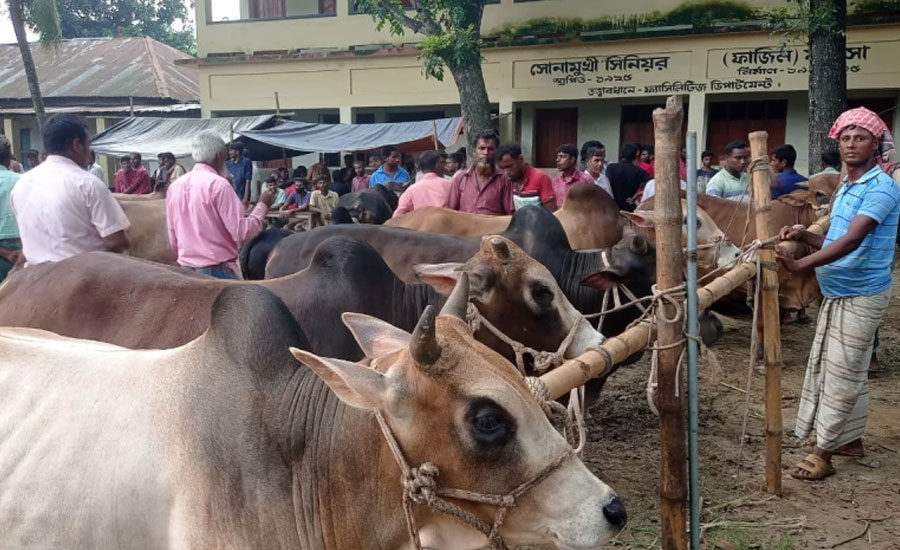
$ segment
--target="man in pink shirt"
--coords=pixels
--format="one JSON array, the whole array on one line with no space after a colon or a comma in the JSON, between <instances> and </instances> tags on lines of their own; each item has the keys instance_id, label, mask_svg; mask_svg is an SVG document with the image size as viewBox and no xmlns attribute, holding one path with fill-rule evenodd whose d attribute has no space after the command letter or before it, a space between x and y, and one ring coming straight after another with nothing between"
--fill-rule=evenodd
<instances>
[{"instance_id":1,"label":"man in pink shirt","mask_svg":"<svg viewBox=\"0 0 900 550\"><path fill-rule=\"evenodd\" d=\"M556 198L557 205L561 208L564 204L566 193L571 187L577 183L594 183L594 179L588 174L577 169L578 156L579 152L576 146L572 144L565 144L558 147L557 158L557 168L559 172L552 180L553 188Z\"/></svg>"},{"instance_id":2,"label":"man in pink shirt","mask_svg":"<svg viewBox=\"0 0 900 550\"><path fill-rule=\"evenodd\" d=\"M358 160L353 163L354 176L352 179L351 191L354 192L363 190L368 188L370 183L370 177L366 172L365 162Z\"/></svg>"},{"instance_id":3,"label":"man in pink shirt","mask_svg":"<svg viewBox=\"0 0 900 550\"><path fill-rule=\"evenodd\" d=\"M428 206L444 207L447 203L451 181L444 177L445 166L447 157L446 153L439 151L426 151L419 154L417 162L424 175L420 180L412 185L400 196L397 209L392 217L397 217L416 209Z\"/></svg>"},{"instance_id":4,"label":"man in pink shirt","mask_svg":"<svg viewBox=\"0 0 900 550\"><path fill-rule=\"evenodd\" d=\"M457 173L453 178L450 188L447 207L457 211L488 215L510 215L514 213L513 198L513 187L506 174L498 170L495 164L496 151L500 140L494 132L488 131L479 135L476 142L475 161L472 166Z\"/></svg>"},{"instance_id":5,"label":"man in pink shirt","mask_svg":"<svg viewBox=\"0 0 900 550\"><path fill-rule=\"evenodd\" d=\"M170 245L177 256L177 263L185 268L219 278L230 279L242 279L236 260L239 244L252 238L261 231L263 219L274 199L273 193L267 190L261 193L258 202L249 215L245 215L244 207L228 180L220 175L225 165L228 153L225 142L214 132L206 131L198 134L192 142L192 157L196 164L192 171L179 178L169 186L166 198L166 210Z\"/></svg>"}]
</instances>

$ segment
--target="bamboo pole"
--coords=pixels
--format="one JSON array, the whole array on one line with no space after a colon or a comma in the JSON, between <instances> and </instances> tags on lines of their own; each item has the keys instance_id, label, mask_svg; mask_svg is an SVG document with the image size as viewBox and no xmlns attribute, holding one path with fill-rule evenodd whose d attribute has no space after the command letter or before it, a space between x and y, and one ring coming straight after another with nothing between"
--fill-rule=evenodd
<instances>
[{"instance_id":1,"label":"bamboo pole","mask_svg":"<svg viewBox=\"0 0 900 550\"><path fill-rule=\"evenodd\" d=\"M676 314L675 305L660 301L657 305L658 384L657 403L659 411L660 445L661 540L663 550L687 550L686 516L687 487L684 402L678 365L683 347L683 318ZM679 180L680 137L683 112L680 97L672 96L667 99L665 108L654 109L653 117L655 139L657 195L654 211L657 242L657 288L662 292L682 285L682 210Z\"/></svg>"},{"instance_id":2,"label":"bamboo pole","mask_svg":"<svg viewBox=\"0 0 900 550\"><path fill-rule=\"evenodd\" d=\"M781 455L782 424L781 391L781 370L782 366L780 318L778 299L778 269L774 248L762 248L758 251L761 268L760 279L756 283L761 285L762 328L765 368L766 446L766 487L768 493L781 496L782 492ZM768 163L767 132L759 131L748 134L753 162L751 171L752 197L757 237L763 241L775 233L771 212L771 174Z\"/></svg>"}]
</instances>

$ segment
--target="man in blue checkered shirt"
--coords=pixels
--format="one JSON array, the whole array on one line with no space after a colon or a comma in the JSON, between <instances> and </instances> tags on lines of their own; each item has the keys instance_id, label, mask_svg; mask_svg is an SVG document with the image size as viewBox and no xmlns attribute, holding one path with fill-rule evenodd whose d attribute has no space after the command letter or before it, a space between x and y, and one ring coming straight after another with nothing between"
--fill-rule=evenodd
<instances>
[{"instance_id":1,"label":"man in blue checkered shirt","mask_svg":"<svg viewBox=\"0 0 900 550\"><path fill-rule=\"evenodd\" d=\"M819 251L798 260L778 250L778 258L789 272L814 269L824 298L820 311L801 396L795 433L806 445L807 456L790 472L793 477L804 480L820 480L834 473L831 457L837 455L860 457L864 453L862 441L868 414L868 372L876 330L890 301L892 282L891 275L900 209L900 188L876 163L881 140L887 135L887 128L876 114L863 107L842 113L828 135L837 140L847 172L832 201L829 230L825 237L815 235L799 227L786 227L781 230L780 239L800 241Z\"/></svg>"}]
</instances>

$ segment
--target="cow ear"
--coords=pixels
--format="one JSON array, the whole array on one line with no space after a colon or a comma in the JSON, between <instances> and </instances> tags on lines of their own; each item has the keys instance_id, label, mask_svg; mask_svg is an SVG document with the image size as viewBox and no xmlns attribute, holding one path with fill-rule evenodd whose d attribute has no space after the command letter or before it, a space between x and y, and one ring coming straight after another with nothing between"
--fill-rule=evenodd
<instances>
[{"instance_id":1,"label":"cow ear","mask_svg":"<svg viewBox=\"0 0 900 550\"><path fill-rule=\"evenodd\" d=\"M647 215L639 213L635 213L624 211L620 211L620 215L621 215L638 227L645 228L651 228L655 227L655 221L651 212L647 212Z\"/></svg>"},{"instance_id":2,"label":"cow ear","mask_svg":"<svg viewBox=\"0 0 900 550\"><path fill-rule=\"evenodd\" d=\"M622 282L623 278L622 274L615 269L611 267L587 276L581 282L582 285L594 288L600 290L609 290L615 288L618 283Z\"/></svg>"},{"instance_id":3,"label":"cow ear","mask_svg":"<svg viewBox=\"0 0 900 550\"><path fill-rule=\"evenodd\" d=\"M415 272L418 279L432 287L441 294L447 296L452 292L455 286L465 264L461 263L445 263L441 264L417 264L413 266Z\"/></svg>"},{"instance_id":4,"label":"cow ear","mask_svg":"<svg viewBox=\"0 0 900 550\"><path fill-rule=\"evenodd\" d=\"M386 403L389 390L389 383L385 375L370 367L347 361L331 358L322 358L308 352L291 347L290 351L297 360L308 366L317 374L342 402L352 407L369 410L382 409Z\"/></svg>"},{"instance_id":5,"label":"cow ear","mask_svg":"<svg viewBox=\"0 0 900 550\"><path fill-rule=\"evenodd\" d=\"M366 357L373 358L380 357L401 349L407 348L411 339L410 334L380 319L364 314L346 312L341 315L343 321L364 353Z\"/></svg>"}]
</instances>

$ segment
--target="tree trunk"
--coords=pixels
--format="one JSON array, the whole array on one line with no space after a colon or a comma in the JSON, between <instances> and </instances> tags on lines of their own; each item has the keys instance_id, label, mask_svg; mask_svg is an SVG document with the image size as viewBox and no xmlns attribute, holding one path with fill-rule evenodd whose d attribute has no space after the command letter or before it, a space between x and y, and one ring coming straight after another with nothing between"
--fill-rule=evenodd
<instances>
[{"instance_id":1,"label":"tree trunk","mask_svg":"<svg viewBox=\"0 0 900 550\"><path fill-rule=\"evenodd\" d=\"M26 77L33 103L37 120L39 132L42 132L44 120L46 116L43 99L40 88L37 74L29 44L28 43L24 24L22 0L8 0L10 15L23 63Z\"/></svg>"},{"instance_id":2,"label":"tree trunk","mask_svg":"<svg viewBox=\"0 0 900 550\"><path fill-rule=\"evenodd\" d=\"M478 55L476 54L474 63L461 65L448 62L448 66L454 78L459 93L462 119L466 136L469 158L473 158L472 153L475 146L475 136L484 131L492 129L490 114L490 104Z\"/></svg>"},{"instance_id":3,"label":"tree trunk","mask_svg":"<svg viewBox=\"0 0 900 550\"><path fill-rule=\"evenodd\" d=\"M809 40L809 76L808 80L809 100L808 106L809 118L809 173L817 172L820 162L821 154L835 145L828 142L827 134L834 121L847 108L846 35L846 27L847 5L846 0L810 0L810 16L814 22L810 25Z\"/></svg>"}]
</instances>

